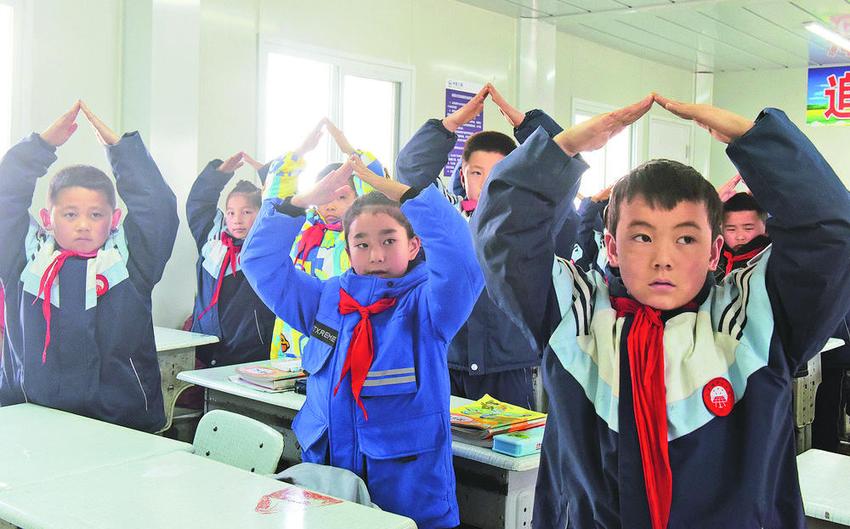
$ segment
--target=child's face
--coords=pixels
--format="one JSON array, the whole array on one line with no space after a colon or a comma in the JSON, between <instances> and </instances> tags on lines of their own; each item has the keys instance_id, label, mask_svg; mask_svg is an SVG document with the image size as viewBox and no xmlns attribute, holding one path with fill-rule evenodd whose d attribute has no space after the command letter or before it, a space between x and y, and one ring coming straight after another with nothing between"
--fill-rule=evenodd
<instances>
[{"instance_id":1,"label":"child's face","mask_svg":"<svg viewBox=\"0 0 850 529\"><path fill-rule=\"evenodd\" d=\"M388 214L381 212L370 213L364 212L355 218L351 223L347 236L351 265L358 275L374 275L384 278L394 278L403 276L406 272L409 264L418 254L421 244L418 237L409 238L405 229L400 223Z\"/></svg>"},{"instance_id":2,"label":"child's face","mask_svg":"<svg viewBox=\"0 0 850 529\"><path fill-rule=\"evenodd\" d=\"M227 201L225 216L226 227L230 235L238 239L244 239L247 235L252 227L258 213L258 209L255 204L247 195L240 193L236 193L231 195Z\"/></svg>"},{"instance_id":3,"label":"child's face","mask_svg":"<svg viewBox=\"0 0 850 529\"><path fill-rule=\"evenodd\" d=\"M353 189L349 186L344 186L337 191L337 195L333 201L317 207L318 212L327 224L331 224L340 222L347 211L357 197Z\"/></svg>"},{"instance_id":4,"label":"child's face","mask_svg":"<svg viewBox=\"0 0 850 529\"><path fill-rule=\"evenodd\" d=\"M755 237L766 234L766 227L756 211L750 210L748 211L739 211L729 212L724 214L723 237L726 244L733 249L737 249L748 243Z\"/></svg>"},{"instance_id":5,"label":"child's face","mask_svg":"<svg viewBox=\"0 0 850 529\"><path fill-rule=\"evenodd\" d=\"M114 209L103 192L76 186L60 190L47 209L41 209L41 217L46 229L50 230L59 246L64 249L85 254L95 253L103 246L111 231L117 227L121 217L121 209Z\"/></svg>"},{"instance_id":6,"label":"child's face","mask_svg":"<svg viewBox=\"0 0 850 529\"><path fill-rule=\"evenodd\" d=\"M471 200L478 200L482 189L493 167L505 157L503 154L497 152L479 151L474 151L470 155L468 160L462 163L461 181L465 189L467 198Z\"/></svg>"},{"instance_id":7,"label":"child's face","mask_svg":"<svg viewBox=\"0 0 850 529\"><path fill-rule=\"evenodd\" d=\"M723 241L722 236L712 237L706 206L702 203L683 201L670 211L651 207L642 196L638 196L620 205L620 215L616 229L616 238L609 233L604 236L611 265L619 267L622 279L629 293L641 303L660 310L669 310L678 308L693 300L705 283L707 274L717 266Z\"/></svg>"}]
</instances>

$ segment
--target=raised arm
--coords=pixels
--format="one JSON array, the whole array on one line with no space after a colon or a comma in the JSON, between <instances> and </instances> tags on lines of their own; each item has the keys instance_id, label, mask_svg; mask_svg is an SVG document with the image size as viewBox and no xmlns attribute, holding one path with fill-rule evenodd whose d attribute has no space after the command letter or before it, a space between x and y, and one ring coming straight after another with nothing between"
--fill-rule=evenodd
<instances>
[{"instance_id":1,"label":"raised arm","mask_svg":"<svg viewBox=\"0 0 850 529\"><path fill-rule=\"evenodd\" d=\"M483 287L483 278L475 258L470 234L466 222L450 203L441 198L442 192L434 186L427 186L421 190L394 181L379 177L368 168L354 155L349 161L356 175L392 200L402 202L401 210L410 221L415 233L420 237L427 256L424 266L428 266L429 278L428 305L433 331L447 342L451 339L467 319Z\"/></svg>"},{"instance_id":2,"label":"raised arm","mask_svg":"<svg viewBox=\"0 0 850 529\"><path fill-rule=\"evenodd\" d=\"M82 103L82 109L99 139L103 143L116 180L117 191L128 210L123 226L129 251L128 265L132 282L140 281L147 289L151 289L160 280L166 264L171 255L179 222L177 213L176 198L146 148L138 132L128 133L120 138Z\"/></svg>"},{"instance_id":3,"label":"raised arm","mask_svg":"<svg viewBox=\"0 0 850 529\"><path fill-rule=\"evenodd\" d=\"M759 204L769 212L768 231L773 243L767 266L767 286L774 317L775 332L781 341L792 371L817 353L850 309L850 200L847 190L826 161L806 136L780 110L767 108L753 122L724 110L702 105L687 105L662 98L660 103L676 114L695 121L717 138L729 144L727 152Z\"/></svg>"},{"instance_id":4,"label":"raised arm","mask_svg":"<svg viewBox=\"0 0 850 529\"><path fill-rule=\"evenodd\" d=\"M267 306L280 318L304 335L309 335L318 309L323 287L323 281L305 273L294 266L288 252L280 249L291 247L305 221L304 208L330 201L338 189L345 185L351 173L351 163L346 163L339 169L328 174L308 190L297 194L288 199L273 198L265 200L250 233L246 239L241 254L242 268L250 284Z\"/></svg>"},{"instance_id":5,"label":"raised arm","mask_svg":"<svg viewBox=\"0 0 850 529\"><path fill-rule=\"evenodd\" d=\"M582 151L599 149L615 134L642 116L651 107L652 99L647 98L631 106L593 118L551 138L541 127L524 143L495 167L488 180L472 222L478 259L482 266L490 296L524 333L532 347L542 351L560 317L552 279L556 236L572 210L572 204L582 173L588 168L583 160L575 155Z\"/></svg>"},{"instance_id":6,"label":"raised arm","mask_svg":"<svg viewBox=\"0 0 850 529\"><path fill-rule=\"evenodd\" d=\"M222 191L235 172L243 163L242 157L243 153L239 152L224 161L217 159L210 161L198 176L191 189L186 204L186 213L190 230L199 249L204 245L215 220L218 209L218 202Z\"/></svg>"},{"instance_id":7,"label":"raised arm","mask_svg":"<svg viewBox=\"0 0 850 529\"><path fill-rule=\"evenodd\" d=\"M430 119L420 128L399 153L396 165L398 173L397 177L400 182L415 188L420 189L435 183L448 161L448 156L458 141L458 137L455 131L483 111L483 105L488 93L489 85L484 87L462 107L443 119Z\"/></svg>"},{"instance_id":8,"label":"raised arm","mask_svg":"<svg viewBox=\"0 0 850 529\"><path fill-rule=\"evenodd\" d=\"M17 281L16 277L25 262L24 242L31 224L29 212L37 180L47 173L49 167L57 158L55 154L56 148L66 142L77 128L76 119L80 109L79 101L74 104L70 110L58 118L47 130L40 134L34 133L11 148L0 161L0 240L4 249L0 254L0 281L7 284Z\"/></svg>"}]
</instances>

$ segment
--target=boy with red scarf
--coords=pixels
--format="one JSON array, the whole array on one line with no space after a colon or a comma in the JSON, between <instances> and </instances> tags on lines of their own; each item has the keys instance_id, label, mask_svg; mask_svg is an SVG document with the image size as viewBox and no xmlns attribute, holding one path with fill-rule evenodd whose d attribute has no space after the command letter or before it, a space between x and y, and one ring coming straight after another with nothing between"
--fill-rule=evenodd
<instances>
[{"instance_id":1,"label":"boy with red scarf","mask_svg":"<svg viewBox=\"0 0 850 529\"><path fill-rule=\"evenodd\" d=\"M473 224L478 233L476 246L489 292L543 354L542 370L550 404L535 498L533 527L620 528L806 527L796 470L790 384L796 369L818 352L847 312L850 293L850 199L840 180L807 138L778 109L764 109L755 122L711 106L680 103L655 95L631 106L581 123L551 139L539 130L498 166L486 185ZM773 215L767 224L774 245L748 266L735 271L718 287L712 275L722 251L722 209L717 193L692 167L660 159L640 166L614 185L608 210L605 243L611 267L619 268L619 275L580 271L573 263L554 256L552 228L570 207L585 164L577 153L600 148L612 136L647 112L654 101L678 116L695 121L728 146L727 152L760 204Z\"/></svg>"},{"instance_id":2,"label":"boy with red scarf","mask_svg":"<svg viewBox=\"0 0 850 529\"><path fill-rule=\"evenodd\" d=\"M115 134L80 101L43 133L34 133L10 149L0 163L0 243L0 282L5 286L7 326L0 369L0 405L31 402L150 432L162 428L165 418L151 313L151 294L171 254L178 225L175 197L137 133ZM73 165L56 172L50 183L48 207L40 211L41 227L28 214L36 184L56 159L56 149L65 143L77 129L76 118L82 110L104 147L116 179L118 193L129 210L121 225L122 211L116 207L116 185L99 169L86 165Z\"/></svg>"},{"instance_id":3,"label":"boy with red scarf","mask_svg":"<svg viewBox=\"0 0 850 529\"><path fill-rule=\"evenodd\" d=\"M770 245L771 241L766 232L767 213L760 207L752 195L744 192L739 192L728 198L723 204L723 233L724 243L715 276L718 283L732 271L746 266L750 259L754 258Z\"/></svg>"}]
</instances>

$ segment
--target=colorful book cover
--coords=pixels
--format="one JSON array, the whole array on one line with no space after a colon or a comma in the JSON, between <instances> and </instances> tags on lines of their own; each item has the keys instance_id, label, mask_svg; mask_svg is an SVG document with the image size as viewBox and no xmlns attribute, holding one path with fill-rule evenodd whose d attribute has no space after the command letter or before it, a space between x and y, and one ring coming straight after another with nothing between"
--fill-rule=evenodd
<instances>
[{"instance_id":1,"label":"colorful book cover","mask_svg":"<svg viewBox=\"0 0 850 529\"><path fill-rule=\"evenodd\" d=\"M459 432L478 432L482 437L504 432L521 430L544 424L546 420L546 414L530 410L517 406L499 401L487 395L477 401L451 409L451 421L452 429Z\"/></svg>"}]
</instances>

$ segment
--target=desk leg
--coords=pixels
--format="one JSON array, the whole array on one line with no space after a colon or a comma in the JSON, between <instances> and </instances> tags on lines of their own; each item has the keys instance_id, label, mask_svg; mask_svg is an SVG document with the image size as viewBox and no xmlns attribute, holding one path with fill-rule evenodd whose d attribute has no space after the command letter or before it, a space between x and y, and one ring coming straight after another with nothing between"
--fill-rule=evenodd
<instances>
[{"instance_id":1,"label":"desk leg","mask_svg":"<svg viewBox=\"0 0 850 529\"><path fill-rule=\"evenodd\" d=\"M457 495L461 520L464 525L482 528L522 529L531 527L534 493L538 470L534 469L520 472L502 469L460 457L454 457L454 465L457 483Z\"/></svg>"},{"instance_id":2,"label":"desk leg","mask_svg":"<svg viewBox=\"0 0 850 529\"><path fill-rule=\"evenodd\" d=\"M180 394L192 384L177 379L177 374L183 371L190 371L195 369L195 351L194 347L159 352L157 354L161 378L161 384L166 422L160 433L171 428L173 419L175 404Z\"/></svg>"}]
</instances>

